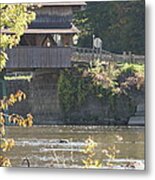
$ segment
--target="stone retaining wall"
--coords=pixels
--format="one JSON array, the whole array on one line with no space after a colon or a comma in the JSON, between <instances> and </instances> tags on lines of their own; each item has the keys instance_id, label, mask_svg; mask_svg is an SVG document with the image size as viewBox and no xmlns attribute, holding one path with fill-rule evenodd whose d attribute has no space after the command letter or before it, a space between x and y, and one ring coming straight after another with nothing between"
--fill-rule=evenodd
<instances>
[{"instance_id":1,"label":"stone retaining wall","mask_svg":"<svg viewBox=\"0 0 155 180\"><path fill-rule=\"evenodd\" d=\"M54 121L59 121L61 118L61 111L60 107L59 102L57 87L57 83L59 75L59 72L55 70L51 71L53 70L45 71L40 70L36 71L30 85L31 92L30 97L30 102L32 110L32 112L34 115L35 119L35 123L40 124L51 124L56 122Z\"/></svg>"},{"instance_id":2,"label":"stone retaining wall","mask_svg":"<svg viewBox=\"0 0 155 180\"><path fill-rule=\"evenodd\" d=\"M9 113L16 113L20 114L24 116L28 113L32 113L34 120L34 124L65 124L92 125L128 125L128 122L130 122L130 125L134 125L137 119L131 118L136 116L136 107L140 104L144 104L144 92L138 94L134 94L130 100L125 96L115 100L115 106L111 105L108 99L104 99L102 102L93 97L88 97L87 101L81 107L76 109L74 112L70 113L69 117L65 118L64 114L63 114L61 109L58 95L57 84L59 76L59 70L43 70L39 69L41 70L37 70L33 73L33 77L30 82L23 80L7 81L8 94L13 93L20 89L24 91L27 95L27 99L21 102L14 105L13 107L9 108ZM140 117L144 119L144 114Z\"/></svg>"}]
</instances>

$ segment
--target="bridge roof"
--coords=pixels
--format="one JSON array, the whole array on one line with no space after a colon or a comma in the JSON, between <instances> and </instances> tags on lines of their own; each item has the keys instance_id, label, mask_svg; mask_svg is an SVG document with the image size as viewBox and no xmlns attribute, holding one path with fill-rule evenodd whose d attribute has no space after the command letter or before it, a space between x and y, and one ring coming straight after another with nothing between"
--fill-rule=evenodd
<instances>
[{"instance_id":1,"label":"bridge roof","mask_svg":"<svg viewBox=\"0 0 155 180\"><path fill-rule=\"evenodd\" d=\"M85 1L67 1L65 2L51 2L47 3L49 2L45 3L38 3L41 4L43 6L85 6L86 5Z\"/></svg>"},{"instance_id":2,"label":"bridge roof","mask_svg":"<svg viewBox=\"0 0 155 180\"><path fill-rule=\"evenodd\" d=\"M80 31L73 25L72 24L71 28L37 28L37 29L35 28L31 29L33 28L26 29L24 33L27 34L73 34L80 33ZM8 29L2 29L0 32L1 33L14 34L14 32L12 32Z\"/></svg>"}]
</instances>

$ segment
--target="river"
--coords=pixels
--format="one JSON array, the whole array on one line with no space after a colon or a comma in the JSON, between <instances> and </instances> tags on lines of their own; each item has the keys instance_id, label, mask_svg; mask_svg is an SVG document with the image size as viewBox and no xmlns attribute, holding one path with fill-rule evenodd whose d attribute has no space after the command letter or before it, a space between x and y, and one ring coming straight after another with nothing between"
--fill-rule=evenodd
<instances>
[{"instance_id":1,"label":"river","mask_svg":"<svg viewBox=\"0 0 155 180\"><path fill-rule=\"evenodd\" d=\"M27 167L29 162L30 167L39 167L62 168L84 168L83 160L87 158L87 154L84 154L83 151L86 146L86 139L90 136L97 143L97 147L95 149L95 153L94 158L100 161L103 169L137 169L144 170L144 156L145 158L144 149L144 127L137 127L101 126L35 126L28 128L19 127L11 126L6 128L6 134L7 138L14 138L16 144L14 148L10 151L6 153L10 159L13 167ZM117 154L113 159L109 159L103 152L114 145L117 150ZM111 166L107 165L107 161L112 164Z\"/></svg>"}]
</instances>

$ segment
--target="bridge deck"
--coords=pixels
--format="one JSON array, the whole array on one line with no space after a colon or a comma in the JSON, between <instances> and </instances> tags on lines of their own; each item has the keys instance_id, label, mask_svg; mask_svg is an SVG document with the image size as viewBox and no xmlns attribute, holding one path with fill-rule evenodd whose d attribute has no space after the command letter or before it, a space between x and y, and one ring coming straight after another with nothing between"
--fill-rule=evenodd
<instances>
[{"instance_id":1,"label":"bridge deck","mask_svg":"<svg viewBox=\"0 0 155 180\"><path fill-rule=\"evenodd\" d=\"M89 62L96 59L99 59L103 61L112 61L119 62L129 62L144 63L145 61L145 56L141 55L136 55L129 53L130 54L123 53L125 54L117 54L109 52L110 51L102 50L100 51L96 49L85 48L81 48L75 47L73 49L73 54L71 60L74 62Z\"/></svg>"}]
</instances>

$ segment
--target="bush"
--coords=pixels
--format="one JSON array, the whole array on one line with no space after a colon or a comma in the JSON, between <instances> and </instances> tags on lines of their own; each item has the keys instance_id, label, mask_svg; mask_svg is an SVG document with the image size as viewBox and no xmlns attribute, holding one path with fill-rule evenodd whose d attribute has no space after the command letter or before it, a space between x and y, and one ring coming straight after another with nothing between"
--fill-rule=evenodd
<instances>
[{"instance_id":1,"label":"bush","mask_svg":"<svg viewBox=\"0 0 155 180\"><path fill-rule=\"evenodd\" d=\"M134 107L129 110L132 114L135 106L131 100L132 93L139 91L140 93L144 88L144 65L132 64L125 63L121 64L102 62L97 60L86 67L74 67L71 69L67 69L61 72L58 84L58 89L60 101L61 106L63 111L67 117L71 117L71 113L79 109L86 102L88 97L92 96L98 98L102 102L108 99L110 105L114 115L116 118L118 111L117 113L118 108L116 108L117 104L116 99L124 98L128 100L127 105L126 107L131 106L129 107Z\"/></svg>"}]
</instances>

